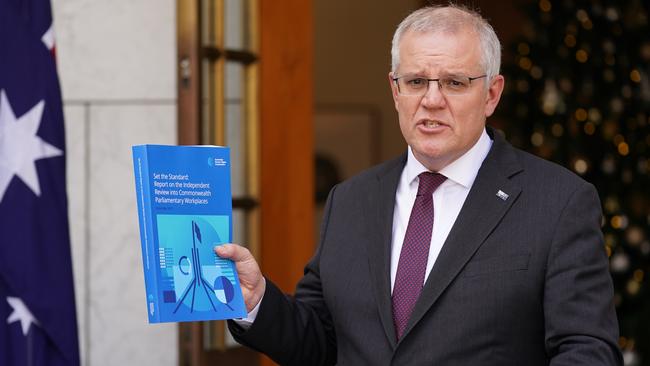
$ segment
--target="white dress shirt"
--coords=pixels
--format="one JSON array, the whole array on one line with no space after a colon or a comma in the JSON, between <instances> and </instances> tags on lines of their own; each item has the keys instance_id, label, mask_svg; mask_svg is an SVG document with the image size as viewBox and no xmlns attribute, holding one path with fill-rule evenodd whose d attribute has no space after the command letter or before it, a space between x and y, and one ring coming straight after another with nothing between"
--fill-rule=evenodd
<instances>
[{"instance_id":1,"label":"white dress shirt","mask_svg":"<svg viewBox=\"0 0 650 366\"><path fill-rule=\"evenodd\" d=\"M438 172L448 178L433 192L434 218L431 240L424 281L425 282L460 211L474 182L480 168L492 145L492 141L484 130L476 144L462 156ZM409 145L406 165L403 170L397 188L393 219L391 255L391 294L393 289L400 255L411 211L417 194L419 181L418 175L429 170L415 158Z\"/></svg>"},{"instance_id":2,"label":"white dress shirt","mask_svg":"<svg viewBox=\"0 0 650 366\"><path fill-rule=\"evenodd\" d=\"M492 145L492 141L484 129L482 134L477 142L472 148L459 158L438 172L447 178L433 194L434 210L434 219L431 243L425 276L425 282L447 237L462 207L480 168ZM397 187L393 221L391 257L391 294L393 288L400 254L411 210L417 193L419 180L418 175L423 172L428 171L414 156L409 145L406 165L403 170ZM246 329L250 327L256 318L262 299L251 311L245 319L235 319L235 322Z\"/></svg>"}]
</instances>

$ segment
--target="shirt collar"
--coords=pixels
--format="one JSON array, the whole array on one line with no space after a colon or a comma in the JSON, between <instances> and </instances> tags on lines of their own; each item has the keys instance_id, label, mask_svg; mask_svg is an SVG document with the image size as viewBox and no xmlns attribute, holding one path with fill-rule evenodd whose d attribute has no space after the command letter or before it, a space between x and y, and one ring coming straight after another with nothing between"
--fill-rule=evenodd
<instances>
[{"instance_id":1,"label":"shirt collar","mask_svg":"<svg viewBox=\"0 0 650 366\"><path fill-rule=\"evenodd\" d=\"M472 186L480 168L492 145L492 141L484 129L478 141L466 153L439 171L439 173L447 177L447 179L459 184L468 189ZM416 159L409 145L407 161L405 168L406 177L409 184L413 182L418 175L429 170Z\"/></svg>"}]
</instances>

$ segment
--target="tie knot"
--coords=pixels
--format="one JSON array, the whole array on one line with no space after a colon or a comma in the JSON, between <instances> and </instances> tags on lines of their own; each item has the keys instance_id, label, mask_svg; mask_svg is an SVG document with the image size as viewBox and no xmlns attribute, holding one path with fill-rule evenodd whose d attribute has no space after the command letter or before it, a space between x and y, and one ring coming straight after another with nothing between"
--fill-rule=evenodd
<instances>
[{"instance_id":1,"label":"tie knot","mask_svg":"<svg viewBox=\"0 0 650 366\"><path fill-rule=\"evenodd\" d=\"M419 182L417 196L426 195L430 195L446 180L445 176L438 173L424 172L419 175Z\"/></svg>"}]
</instances>

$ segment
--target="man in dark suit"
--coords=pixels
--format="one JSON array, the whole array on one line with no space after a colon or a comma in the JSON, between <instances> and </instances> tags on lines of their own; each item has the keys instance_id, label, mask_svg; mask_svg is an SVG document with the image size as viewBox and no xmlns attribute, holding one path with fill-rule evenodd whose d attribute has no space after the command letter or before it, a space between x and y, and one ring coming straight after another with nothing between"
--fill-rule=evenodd
<instances>
[{"instance_id":1,"label":"man in dark suit","mask_svg":"<svg viewBox=\"0 0 650 366\"><path fill-rule=\"evenodd\" d=\"M485 123L498 104L505 82L499 73L500 44L491 26L480 15L459 6L421 8L405 19L397 29L393 41L390 83L402 133L408 145L407 154L368 170L332 189L323 218L320 246L308 265L293 297L282 294L272 282L263 277L255 260L245 248L230 244L219 247L217 253L236 262L250 317L228 323L237 341L265 353L282 365L572 365L622 365L613 300L613 290L600 227L600 204L594 187L561 167L515 149Z\"/></svg>"}]
</instances>

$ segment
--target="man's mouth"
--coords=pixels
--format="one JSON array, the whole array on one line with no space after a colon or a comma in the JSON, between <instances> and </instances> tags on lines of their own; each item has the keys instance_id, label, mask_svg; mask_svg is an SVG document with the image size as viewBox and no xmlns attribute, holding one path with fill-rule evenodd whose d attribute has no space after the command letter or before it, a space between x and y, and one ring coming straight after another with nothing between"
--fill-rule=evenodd
<instances>
[{"instance_id":1,"label":"man's mouth","mask_svg":"<svg viewBox=\"0 0 650 366\"><path fill-rule=\"evenodd\" d=\"M445 124L437 120L421 120L418 124L428 129L431 129L443 126L445 126Z\"/></svg>"}]
</instances>

